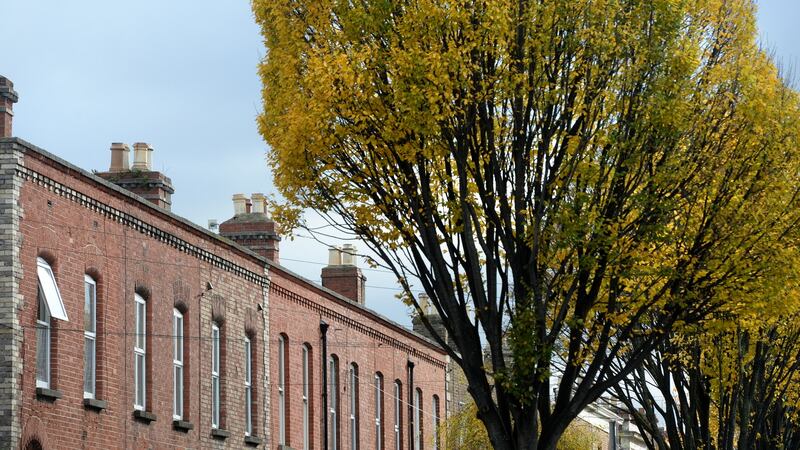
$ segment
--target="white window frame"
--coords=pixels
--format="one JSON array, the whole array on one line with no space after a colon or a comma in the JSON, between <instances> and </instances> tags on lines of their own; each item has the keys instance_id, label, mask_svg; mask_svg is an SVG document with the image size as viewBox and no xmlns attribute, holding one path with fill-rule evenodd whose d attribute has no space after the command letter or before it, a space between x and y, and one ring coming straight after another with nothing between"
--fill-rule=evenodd
<instances>
[{"instance_id":1,"label":"white window frame","mask_svg":"<svg viewBox=\"0 0 800 450\"><path fill-rule=\"evenodd\" d=\"M416 388L414 392L414 403L413 407L414 415L414 450L422 450L422 429L421 425L422 415L422 392L420 388Z\"/></svg>"},{"instance_id":2,"label":"white window frame","mask_svg":"<svg viewBox=\"0 0 800 450\"><path fill-rule=\"evenodd\" d=\"M184 316L178 309L174 308L173 311L173 420L182 420L184 409L184 350Z\"/></svg>"},{"instance_id":3,"label":"white window frame","mask_svg":"<svg viewBox=\"0 0 800 450\"><path fill-rule=\"evenodd\" d=\"M278 342L278 401L279 415L278 419L279 430L278 445L286 445L286 394L285 390L286 376L286 339L283 335L279 335Z\"/></svg>"},{"instance_id":4,"label":"white window frame","mask_svg":"<svg viewBox=\"0 0 800 450\"><path fill-rule=\"evenodd\" d=\"M93 400L96 396L96 374L97 324L96 317L97 307L97 296L96 281L88 275L84 275L84 291L85 295L84 302L84 366L91 365L90 367L84 367L84 398ZM91 310L89 311L91 319L89 324L86 319L87 306Z\"/></svg>"},{"instance_id":5,"label":"white window frame","mask_svg":"<svg viewBox=\"0 0 800 450\"><path fill-rule=\"evenodd\" d=\"M440 446L439 438L440 418L440 398L436 395L432 395L432 407L434 427L433 430L433 450L439 450Z\"/></svg>"},{"instance_id":6,"label":"white window frame","mask_svg":"<svg viewBox=\"0 0 800 450\"><path fill-rule=\"evenodd\" d=\"M338 413L337 415L339 397L338 396L339 391L338 368L338 358L333 354L329 359L329 402L330 432L331 435L329 441L331 445L330 450L338 450Z\"/></svg>"},{"instance_id":7,"label":"white window frame","mask_svg":"<svg viewBox=\"0 0 800 450\"><path fill-rule=\"evenodd\" d=\"M37 285L38 290L37 294L38 298L38 307L36 324L37 338L37 345L36 349L37 353L36 388L50 388L51 350L51 316L40 284ZM40 368L39 359L44 361L44 366Z\"/></svg>"},{"instance_id":8,"label":"white window frame","mask_svg":"<svg viewBox=\"0 0 800 450\"><path fill-rule=\"evenodd\" d=\"M244 341L245 371L245 378L244 382L245 392L245 436L251 436L253 431L252 410L252 352L251 341L249 337L245 336Z\"/></svg>"},{"instance_id":9,"label":"white window frame","mask_svg":"<svg viewBox=\"0 0 800 450\"><path fill-rule=\"evenodd\" d=\"M350 415L349 419L350 431L351 450L359 450L359 405L358 396L359 392L358 373L358 367L355 363L351 363L349 367L349 378L350 400Z\"/></svg>"},{"instance_id":10,"label":"white window frame","mask_svg":"<svg viewBox=\"0 0 800 450\"><path fill-rule=\"evenodd\" d=\"M401 397L402 393L402 387L399 381L395 381L394 386L394 428L395 446L395 450L402 450L401 428L402 414L402 401Z\"/></svg>"},{"instance_id":11,"label":"white window frame","mask_svg":"<svg viewBox=\"0 0 800 450\"><path fill-rule=\"evenodd\" d=\"M146 358L146 333L147 325L146 321L147 313L147 305L144 299L139 294L135 294L135 316L134 361L134 409L139 410L145 410L146 406L147 381ZM141 372L142 380L138 379Z\"/></svg>"},{"instance_id":12,"label":"white window frame","mask_svg":"<svg viewBox=\"0 0 800 450\"><path fill-rule=\"evenodd\" d=\"M382 450L383 446L383 439L382 435L383 421L382 409L383 405L383 375L376 371L374 378L375 412L375 436L376 434L375 446L376 450Z\"/></svg>"},{"instance_id":13,"label":"white window frame","mask_svg":"<svg viewBox=\"0 0 800 450\"><path fill-rule=\"evenodd\" d=\"M220 327L214 322L211 329L212 353L211 381L212 389L211 402L212 400L211 413L211 425L214 430L220 428Z\"/></svg>"},{"instance_id":14,"label":"white window frame","mask_svg":"<svg viewBox=\"0 0 800 450\"><path fill-rule=\"evenodd\" d=\"M310 450L309 433L310 420L309 413L309 398L310 394L309 389L309 378L310 356L310 347L305 343L302 348L302 380L303 386L302 393L303 435L303 450Z\"/></svg>"},{"instance_id":15,"label":"white window frame","mask_svg":"<svg viewBox=\"0 0 800 450\"><path fill-rule=\"evenodd\" d=\"M37 257L37 274L40 286L51 317L59 320L68 321L68 317L58 285L51 267L42 257Z\"/></svg>"}]
</instances>

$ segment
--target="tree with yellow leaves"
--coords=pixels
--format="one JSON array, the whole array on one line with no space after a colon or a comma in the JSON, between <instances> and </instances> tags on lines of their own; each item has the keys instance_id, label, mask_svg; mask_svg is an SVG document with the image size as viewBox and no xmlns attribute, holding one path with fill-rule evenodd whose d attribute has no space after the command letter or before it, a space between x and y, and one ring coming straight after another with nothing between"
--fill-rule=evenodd
<instances>
[{"instance_id":1,"label":"tree with yellow leaves","mask_svg":"<svg viewBox=\"0 0 800 450\"><path fill-rule=\"evenodd\" d=\"M474 404L469 404L459 411L450 416L442 425L439 435L444 437L442 444L446 450L484 450L491 447L486 429L476 416L476 409ZM575 421L565 431L555 449L560 450L591 450L602 447L608 440L607 432L594 428L590 423Z\"/></svg>"},{"instance_id":2,"label":"tree with yellow leaves","mask_svg":"<svg viewBox=\"0 0 800 450\"><path fill-rule=\"evenodd\" d=\"M743 288L797 260L796 248L785 241L798 218L797 101L755 42L754 6L751 0L365 0L253 0L253 8L268 51L259 71L264 85L260 131L269 145L275 183L286 202L276 214L287 230L302 224L302 210L309 208L328 218L331 224L362 239L378 257L376 262L394 272L405 293L404 300L421 311L413 290L424 290L453 343L430 331L464 372L480 418L495 449L553 449L578 412L636 369L677 328L692 325L725 305L760 306L766 297L750 297Z\"/></svg>"}]
</instances>

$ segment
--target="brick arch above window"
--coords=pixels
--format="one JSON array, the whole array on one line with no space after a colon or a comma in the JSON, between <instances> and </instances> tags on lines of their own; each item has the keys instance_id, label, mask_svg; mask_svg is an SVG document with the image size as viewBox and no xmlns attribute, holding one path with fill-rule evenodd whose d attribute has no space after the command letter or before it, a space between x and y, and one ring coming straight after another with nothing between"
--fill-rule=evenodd
<instances>
[{"instance_id":1,"label":"brick arch above window","mask_svg":"<svg viewBox=\"0 0 800 450\"><path fill-rule=\"evenodd\" d=\"M261 317L260 314L251 307L247 307L245 311L244 320L244 326L246 335L251 339L255 339L257 335L260 328Z\"/></svg>"},{"instance_id":2,"label":"brick arch above window","mask_svg":"<svg viewBox=\"0 0 800 450\"><path fill-rule=\"evenodd\" d=\"M97 283L101 283L103 278L100 271L97 267L93 266L89 266L85 269L84 273L90 277Z\"/></svg>"},{"instance_id":3,"label":"brick arch above window","mask_svg":"<svg viewBox=\"0 0 800 450\"><path fill-rule=\"evenodd\" d=\"M134 285L134 290L135 294L139 295L145 302L149 302L152 297L152 292L150 288L144 283L140 281L136 281Z\"/></svg>"},{"instance_id":4,"label":"brick arch above window","mask_svg":"<svg viewBox=\"0 0 800 450\"><path fill-rule=\"evenodd\" d=\"M225 322L225 301L223 296L215 294L211 294L211 317L212 321L216 323L219 327L223 327Z\"/></svg>"},{"instance_id":5,"label":"brick arch above window","mask_svg":"<svg viewBox=\"0 0 800 450\"><path fill-rule=\"evenodd\" d=\"M45 249L40 249L37 254L37 258L41 258L50 265L55 273L57 266L57 259L55 254L49 250Z\"/></svg>"},{"instance_id":6,"label":"brick arch above window","mask_svg":"<svg viewBox=\"0 0 800 450\"><path fill-rule=\"evenodd\" d=\"M174 308L180 312L182 314L187 314L189 309L188 302L187 303L184 299L176 298L175 297L173 304Z\"/></svg>"}]
</instances>

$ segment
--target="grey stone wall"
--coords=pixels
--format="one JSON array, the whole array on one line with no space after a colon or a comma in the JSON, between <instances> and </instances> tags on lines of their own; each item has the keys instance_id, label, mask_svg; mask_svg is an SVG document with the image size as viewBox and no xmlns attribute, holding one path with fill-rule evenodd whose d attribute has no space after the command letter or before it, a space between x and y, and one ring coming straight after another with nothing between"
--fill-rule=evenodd
<instances>
[{"instance_id":1,"label":"grey stone wall","mask_svg":"<svg viewBox=\"0 0 800 450\"><path fill-rule=\"evenodd\" d=\"M18 312L24 301L19 289L21 278L23 273L20 256L21 239L20 230L21 209L18 204L22 180L15 175L17 167L23 164L23 149L16 143L0 138L0 450L15 449L21 436L21 427L20 420L22 357L21 353L23 332L18 316Z\"/></svg>"}]
</instances>

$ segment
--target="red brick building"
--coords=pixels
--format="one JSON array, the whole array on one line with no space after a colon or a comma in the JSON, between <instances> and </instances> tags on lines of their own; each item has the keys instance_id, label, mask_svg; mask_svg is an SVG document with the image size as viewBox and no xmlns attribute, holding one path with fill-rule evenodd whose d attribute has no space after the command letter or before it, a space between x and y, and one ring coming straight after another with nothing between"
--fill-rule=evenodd
<instances>
[{"instance_id":1,"label":"red brick building","mask_svg":"<svg viewBox=\"0 0 800 450\"><path fill-rule=\"evenodd\" d=\"M10 134L16 93L10 81L0 76L0 342L0 449L188 448L435 449L436 422L445 415L445 354L428 340L368 310L363 304L363 278L348 249L343 257L335 250L320 287L278 265L278 236L260 195L236 197L235 217L220 226L220 236L170 213L172 183L165 175L151 170L152 148L144 143L134 144L132 166L127 145L113 143L110 171L94 175Z\"/></svg>"}]
</instances>

